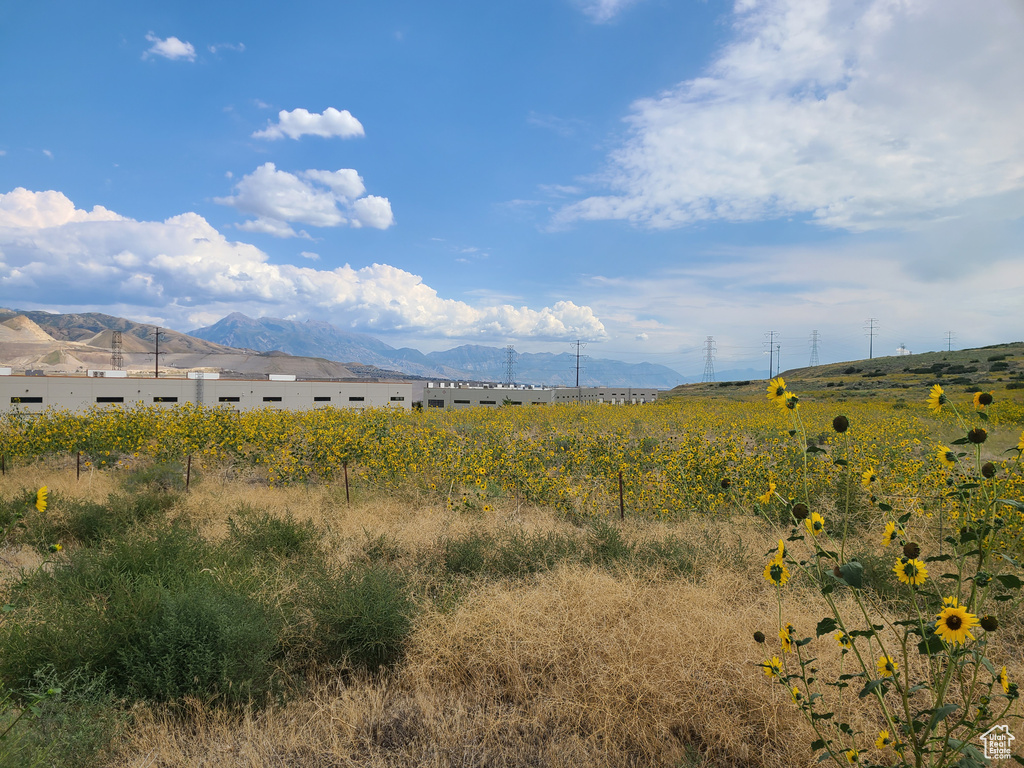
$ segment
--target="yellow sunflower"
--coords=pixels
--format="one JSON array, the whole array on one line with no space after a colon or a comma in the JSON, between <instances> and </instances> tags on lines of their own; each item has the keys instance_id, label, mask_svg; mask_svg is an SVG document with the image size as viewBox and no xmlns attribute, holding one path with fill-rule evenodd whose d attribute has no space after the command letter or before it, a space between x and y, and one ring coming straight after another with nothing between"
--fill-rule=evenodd
<instances>
[{"instance_id":1,"label":"yellow sunflower","mask_svg":"<svg viewBox=\"0 0 1024 768\"><path fill-rule=\"evenodd\" d=\"M893 739L892 738L887 730L881 730L875 742L875 746L879 749L885 749L891 747L893 743Z\"/></svg>"},{"instance_id":2,"label":"yellow sunflower","mask_svg":"<svg viewBox=\"0 0 1024 768\"><path fill-rule=\"evenodd\" d=\"M927 578L928 573L925 564L921 561L917 559L901 559L896 562L893 570L901 582L915 586L923 584Z\"/></svg>"},{"instance_id":3,"label":"yellow sunflower","mask_svg":"<svg viewBox=\"0 0 1024 768\"><path fill-rule=\"evenodd\" d=\"M980 409L992 403L994 399L992 393L986 392L978 392L974 394L973 402L976 409Z\"/></svg>"},{"instance_id":4,"label":"yellow sunflower","mask_svg":"<svg viewBox=\"0 0 1024 768\"><path fill-rule=\"evenodd\" d=\"M967 639L974 640L973 636L969 630L979 625L980 622L976 615L969 613L961 606L947 606L938 614L936 624L936 632L946 643L964 643Z\"/></svg>"},{"instance_id":5,"label":"yellow sunflower","mask_svg":"<svg viewBox=\"0 0 1024 768\"><path fill-rule=\"evenodd\" d=\"M1020 439L1017 445L1018 452L1019 451L1024 452L1024 432L1022 432Z\"/></svg>"},{"instance_id":6,"label":"yellow sunflower","mask_svg":"<svg viewBox=\"0 0 1024 768\"><path fill-rule=\"evenodd\" d=\"M942 598L943 607L958 607L958 597L954 596L951 596Z\"/></svg>"},{"instance_id":7,"label":"yellow sunflower","mask_svg":"<svg viewBox=\"0 0 1024 768\"><path fill-rule=\"evenodd\" d=\"M781 660L777 656L773 656L772 659L764 662L760 665L764 670L764 675L778 679L781 677L783 673Z\"/></svg>"},{"instance_id":8,"label":"yellow sunflower","mask_svg":"<svg viewBox=\"0 0 1024 768\"><path fill-rule=\"evenodd\" d=\"M877 481L877 476L873 468L869 468L869 469L862 473L861 479L862 483L865 487L870 487L871 484Z\"/></svg>"},{"instance_id":9,"label":"yellow sunflower","mask_svg":"<svg viewBox=\"0 0 1024 768\"><path fill-rule=\"evenodd\" d=\"M799 397L795 394L790 392L786 392L784 401L781 405L790 410L797 410L800 406Z\"/></svg>"},{"instance_id":10,"label":"yellow sunflower","mask_svg":"<svg viewBox=\"0 0 1024 768\"><path fill-rule=\"evenodd\" d=\"M997 678L998 681L1003 689L1004 693L1009 693L1009 682L1007 673L1005 665L1003 666Z\"/></svg>"},{"instance_id":11,"label":"yellow sunflower","mask_svg":"<svg viewBox=\"0 0 1024 768\"><path fill-rule=\"evenodd\" d=\"M882 655L877 662L877 667L879 675L883 677L892 677L898 670L898 663L893 659L887 655Z\"/></svg>"},{"instance_id":12,"label":"yellow sunflower","mask_svg":"<svg viewBox=\"0 0 1024 768\"><path fill-rule=\"evenodd\" d=\"M799 704L803 697L802 693L797 686L793 686L790 691L793 702Z\"/></svg>"},{"instance_id":13,"label":"yellow sunflower","mask_svg":"<svg viewBox=\"0 0 1024 768\"><path fill-rule=\"evenodd\" d=\"M819 513L812 513L811 517L805 520L805 525L810 533L816 536L824 531L824 519Z\"/></svg>"},{"instance_id":14,"label":"yellow sunflower","mask_svg":"<svg viewBox=\"0 0 1024 768\"><path fill-rule=\"evenodd\" d=\"M941 464L946 467L952 467L956 466L956 455L947 447L943 445L939 445L936 450L936 455L940 463Z\"/></svg>"},{"instance_id":15,"label":"yellow sunflower","mask_svg":"<svg viewBox=\"0 0 1024 768\"><path fill-rule=\"evenodd\" d=\"M779 636L783 650L786 654L792 651L793 639L793 634L795 630L792 624L788 623L779 631Z\"/></svg>"},{"instance_id":16,"label":"yellow sunflower","mask_svg":"<svg viewBox=\"0 0 1024 768\"><path fill-rule=\"evenodd\" d=\"M35 507L40 512L46 512L48 501L47 499L48 495L48 490L47 486L42 486L37 492Z\"/></svg>"},{"instance_id":17,"label":"yellow sunflower","mask_svg":"<svg viewBox=\"0 0 1024 768\"><path fill-rule=\"evenodd\" d=\"M770 503L774 495L776 488L776 484L773 482L769 482L769 487L765 494L758 497L757 496L758 500L762 505L766 505Z\"/></svg>"},{"instance_id":18,"label":"yellow sunflower","mask_svg":"<svg viewBox=\"0 0 1024 768\"><path fill-rule=\"evenodd\" d=\"M778 539L778 545L777 552L775 558L778 562L782 562L785 556L786 551L785 548L785 544L783 539Z\"/></svg>"},{"instance_id":19,"label":"yellow sunflower","mask_svg":"<svg viewBox=\"0 0 1024 768\"><path fill-rule=\"evenodd\" d=\"M882 542L885 547L889 546L895 536L902 537L905 533L902 528L892 521L891 521L886 524Z\"/></svg>"},{"instance_id":20,"label":"yellow sunflower","mask_svg":"<svg viewBox=\"0 0 1024 768\"><path fill-rule=\"evenodd\" d=\"M781 406L785 405L785 401L787 392L785 382L782 377L778 377L769 381L767 389L767 396L769 400Z\"/></svg>"},{"instance_id":21,"label":"yellow sunflower","mask_svg":"<svg viewBox=\"0 0 1024 768\"><path fill-rule=\"evenodd\" d=\"M944 404L948 401L943 391L942 387L936 384L931 389L927 402L930 409L935 412L939 412Z\"/></svg>"},{"instance_id":22,"label":"yellow sunflower","mask_svg":"<svg viewBox=\"0 0 1024 768\"><path fill-rule=\"evenodd\" d=\"M790 573L784 562L774 557L766 566L764 572L764 578L775 585L780 586L784 585L790 578Z\"/></svg>"},{"instance_id":23,"label":"yellow sunflower","mask_svg":"<svg viewBox=\"0 0 1024 768\"><path fill-rule=\"evenodd\" d=\"M845 751L845 755L846 759L849 764L859 764L859 754L858 750L854 749L850 749Z\"/></svg>"},{"instance_id":24,"label":"yellow sunflower","mask_svg":"<svg viewBox=\"0 0 1024 768\"><path fill-rule=\"evenodd\" d=\"M839 646L844 649L851 649L852 645L851 638L845 633L841 631L835 633L835 638Z\"/></svg>"}]
</instances>

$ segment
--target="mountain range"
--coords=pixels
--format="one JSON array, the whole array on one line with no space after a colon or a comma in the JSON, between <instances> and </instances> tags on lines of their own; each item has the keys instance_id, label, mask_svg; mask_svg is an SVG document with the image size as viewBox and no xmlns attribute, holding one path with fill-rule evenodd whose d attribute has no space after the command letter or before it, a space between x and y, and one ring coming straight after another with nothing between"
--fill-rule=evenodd
<instances>
[{"instance_id":1,"label":"mountain range","mask_svg":"<svg viewBox=\"0 0 1024 768\"><path fill-rule=\"evenodd\" d=\"M190 331L188 335L217 344L266 352L277 350L294 355L320 357L343 362L354 361L428 378L494 381L503 381L506 377L507 352L505 348L476 345L464 345L449 350L426 353L410 348L395 348L369 335L347 332L323 321L308 320L303 322L270 317L252 318L236 312L209 326ZM689 379L665 366L649 363L632 364L614 360L591 358L581 364L579 382L580 386L625 386L670 388ZM514 365L515 383L572 386L576 384L576 356L570 353L516 353Z\"/></svg>"}]
</instances>

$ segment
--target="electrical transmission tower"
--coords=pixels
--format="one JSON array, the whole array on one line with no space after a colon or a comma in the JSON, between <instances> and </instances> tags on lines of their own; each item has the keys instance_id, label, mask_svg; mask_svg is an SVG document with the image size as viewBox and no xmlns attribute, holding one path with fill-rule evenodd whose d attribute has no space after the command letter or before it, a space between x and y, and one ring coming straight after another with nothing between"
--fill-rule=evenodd
<instances>
[{"instance_id":1,"label":"electrical transmission tower","mask_svg":"<svg viewBox=\"0 0 1024 768\"><path fill-rule=\"evenodd\" d=\"M810 359L809 366L814 367L819 365L818 344L820 338L818 330L813 330L811 336L810 342L811 346Z\"/></svg>"},{"instance_id":2,"label":"electrical transmission tower","mask_svg":"<svg viewBox=\"0 0 1024 768\"><path fill-rule=\"evenodd\" d=\"M505 375L504 381L503 383L509 386L513 386L515 382L515 371L516 353L513 345L508 345L506 348Z\"/></svg>"},{"instance_id":3,"label":"electrical transmission tower","mask_svg":"<svg viewBox=\"0 0 1024 768\"><path fill-rule=\"evenodd\" d=\"M956 334L952 331L947 331L946 333L947 351L951 351L951 346Z\"/></svg>"},{"instance_id":4,"label":"electrical transmission tower","mask_svg":"<svg viewBox=\"0 0 1024 768\"><path fill-rule=\"evenodd\" d=\"M869 338L869 359L873 359L873 340L877 333L877 319L873 318L869 318L865 327L865 329Z\"/></svg>"},{"instance_id":5,"label":"electrical transmission tower","mask_svg":"<svg viewBox=\"0 0 1024 768\"><path fill-rule=\"evenodd\" d=\"M570 345L576 348L576 385L577 389L580 385L580 378L581 350L587 345L579 340L578 340Z\"/></svg>"},{"instance_id":6,"label":"electrical transmission tower","mask_svg":"<svg viewBox=\"0 0 1024 768\"><path fill-rule=\"evenodd\" d=\"M121 370L123 367L123 358L122 331L112 331L111 344L111 366L112 370Z\"/></svg>"},{"instance_id":7,"label":"electrical transmission tower","mask_svg":"<svg viewBox=\"0 0 1024 768\"><path fill-rule=\"evenodd\" d=\"M702 382L715 382L715 376L713 362L716 349L714 340L712 336L707 336L705 344L705 356L704 360L705 364L704 371L702 378Z\"/></svg>"},{"instance_id":8,"label":"electrical transmission tower","mask_svg":"<svg viewBox=\"0 0 1024 768\"><path fill-rule=\"evenodd\" d=\"M775 343L774 339L778 332L770 331L764 334L769 340L765 342L768 346L770 360L769 367L769 379L773 378L774 364L774 359Z\"/></svg>"},{"instance_id":9,"label":"electrical transmission tower","mask_svg":"<svg viewBox=\"0 0 1024 768\"><path fill-rule=\"evenodd\" d=\"M161 353L160 350L160 337L163 335L160 327L154 327L155 347L154 359L155 371L155 378L159 378L159 358Z\"/></svg>"}]
</instances>

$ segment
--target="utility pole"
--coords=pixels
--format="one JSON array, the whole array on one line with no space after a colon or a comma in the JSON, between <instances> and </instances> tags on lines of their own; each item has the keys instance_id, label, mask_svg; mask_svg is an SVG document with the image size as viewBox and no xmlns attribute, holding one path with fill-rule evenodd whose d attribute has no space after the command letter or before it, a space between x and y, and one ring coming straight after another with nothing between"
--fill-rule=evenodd
<instances>
[{"instance_id":1,"label":"utility pole","mask_svg":"<svg viewBox=\"0 0 1024 768\"><path fill-rule=\"evenodd\" d=\"M715 348L715 343L712 336L707 336L705 344L705 364L704 373L702 377L702 382L715 382L715 377L713 363Z\"/></svg>"},{"instance_id":2,"label":"utility pole","mask_svg":"<svg viewBox=\"0 0 1024 768\"><path fill-rule=\"evenodd\" d=\"M873 359L873 339L876 334L877 326L876 327L877 319L871 317L866 321L868 324L865 328L869 337L869 359Z\"/></svg>"},{"instance_id":3,"label":"utility pole","mask_svg":"<svg viewBox=\"0 0 1024 768\"><path fill-rule=\"evenodd\" d=\"M161 327L154 327L155 345L154 361L155 369L155 378L159 378L159 367L160 345Z\"/></svg>"},{"instance_id":4,"label":"utility pole","mask_svg":"<svg viewBox=\"0 0 1024 768\"><path fill-rule=\"evenodd\" d=\"M779 332L769 331L764 334L768 339L767 343L770 357L769 372L769 379L773 378L774 362L774 352L775 346L774 337Z\"/></svg>"},{"instance_id":5,"label":"utility pole","mask_svg":"<svg viewBox=\"0 0 1024 768\"><path fill-rule=\"evenodd\" d=\"M122 331L114 330L111 337L111 370L121 370L123 367L123 358Z\"/></svg>"},{"instance_id":6,"label":"utility pole","mask_svg":"<svg viewBox=\"0 0 1024 768\"><path fill-rule=\"evenodd\" d=\"M951 351L951 345L954 338L956 334L952 331L947 331L946 334L947 347L947 351Z\"/></svg>"},{"instance_id":7,"label":"utility pole","mask_svg":"<svg viewBox=\"0 0 1024 768\"><path fill-rule=\"evenodd\" d=\"M819 365L818 345L819 337L819 330L813 330L811 337L810 367L814 367Z\"/></svg>"},{"instance_id":8,"label":"utility pole","mask_svg":"<svg viewBox=\"0 0 1024 768\"><path fill-rule=\"evenodd\" d=\"M506 348L505 375L505 379L504 383L509 386L513 386L515 377L514 371L515 365L516 353L513 345L508 345Z\"/></svg>"}]
</instances>

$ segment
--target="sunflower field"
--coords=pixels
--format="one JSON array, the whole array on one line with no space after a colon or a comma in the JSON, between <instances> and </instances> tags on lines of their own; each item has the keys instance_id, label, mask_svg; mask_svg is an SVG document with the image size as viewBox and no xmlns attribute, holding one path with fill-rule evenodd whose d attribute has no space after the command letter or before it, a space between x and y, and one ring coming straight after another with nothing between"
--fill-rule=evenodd
<instances>
[{"instance_id":1,"label":"sunflower field","mask_svg":"<svg viewBox=\"0 0 1024 768\"><path fill-rule=\"evenodd\" d=\"M334 482L346 471L367 488L390 489L411 486L445 498L450 505L487 503L490 499L509 498L546 505L569 514L592 518L623 513L666 519L739 510L753 512L773 499L805 498L833 506L853 493L854 507L866 509L881 499L898 511L930 516L946 508L951 472L941 443L956 430L948 413L930 413L925 406L871 402L799 403L805 442L793 440L789 414L764 402L708 398L674 400L638 407L572 404L535 408L359 412L328 408L299 412L268 410L241 412L198 406L93 409L84 415L52 409L36 415L8 414L0 418L0 451L7 465L81 453L88 470L150 462L191 461L198 470L230 470L270 485ZM1019 458L1018 434L1024 410L1012 400L987 406L992 439L985 446L1002 497L1024 498L1024 475ZM845 468L834 461L841 444L844 459L859 477L870 472L871 482L848 489ZM841 412L852 426L841 436L832 429L832 419Z\"/></svg>"}]
</instances>

